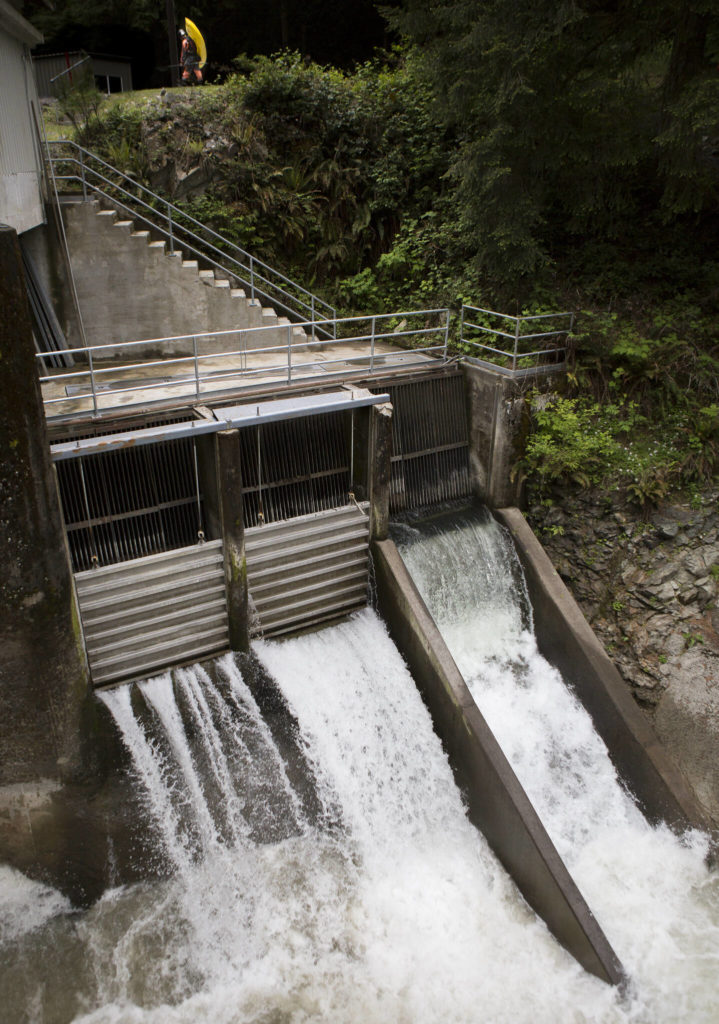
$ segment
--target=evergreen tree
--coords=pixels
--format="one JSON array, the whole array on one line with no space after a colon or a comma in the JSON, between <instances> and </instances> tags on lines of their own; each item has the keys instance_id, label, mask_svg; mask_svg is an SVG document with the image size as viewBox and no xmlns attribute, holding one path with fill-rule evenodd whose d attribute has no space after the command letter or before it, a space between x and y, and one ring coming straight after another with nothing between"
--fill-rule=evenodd
<instances>
[{"instance_id":1,"label":"evergreen tree","mask_svg":"<svg viewBox=\"0 0 719 1024\"><path fill-rule=\"evenodd\" d=\"M391 23L420 47L445 121L458 139L452 169L461 205L463 231L474 240L480 266L514 278L534 272L580 238L599 237L616 244L651 225L691 213L716 218L719 208L717 173L719 169L719 11L711 0L504 0L403 0L401 8L386 13Z\"/></svg>"}]
</instances>

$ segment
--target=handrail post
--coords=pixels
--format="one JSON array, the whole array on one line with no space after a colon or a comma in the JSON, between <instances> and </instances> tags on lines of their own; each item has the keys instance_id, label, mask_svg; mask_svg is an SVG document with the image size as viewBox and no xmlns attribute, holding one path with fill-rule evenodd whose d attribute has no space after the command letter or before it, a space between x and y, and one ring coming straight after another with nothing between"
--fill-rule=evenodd
<instances>
[{"instance_id":1,"label":"handrail post","mask_svg":"<svg viewBox=\"0 0 719 1024\"><path fill-rule=\"evenodd\" d=\"M82 185L83 195L83 201L87 201L87 189L85 175L84 154L82 148L79 149L80 157L80 164Z\"/></svg>"},{"instance_id":2,"label":"handrail post","mask_svg":"<svg viewBox=\"0 0 719 1024\"><path fill-rule=\"evenodd\" d=\"M254 287L254 259L252 255L250 255L249 262L250 277L250 281L251 301L254 301L255 296Z\"/></svg>"},{"instance_id":3,"label":"handrail post","mask_svg":"<svg viewBox=\"0 0 719 1024\"><path fill-rule=\"evenodd\" d=\"M443 359L445 362L447 358L448 344L448 339L451 313L449 307L446 311L445 333L443 352ZM463 307L462 309L462 317L463 315Z\"/></svg>"},{"instance_id":4,"label":"handrail post","mask_svg":"<svg viewBox=\"0 0 719 1024\"><path fill-rule=\"evenodd\" d=\"M167 213L167 218L169 230L170 252L172 254L174 254L174 239L172 225L172 215L170 202L166 201Z\"/></svg>"},{"instance_id":5,"label":"handrail post","mask_svg":"<svg viewBox=\"0 0 719 1024\"><path fill-rule=\"evenodd\" d=\"M291 338L292 324L288 323L286 330L287 330L287 363L288 373L287 375L288 383L291 382L292 376L292 366L291 343Z\"/></svg>"},{"instance_id":6,"label":"handrail post","mask_svg":"<svg viewBox=\"0 0 719 1024\"><path fill-rule=\"evenodd\" d=\"M93 402L93 410L96 415L98 412L98 406L97 395L94 372L94 368L92 356L92 348L88 347L88 356L90 376L91 387Z\"/></svg>"},{"instance_id":7,"label":"handrail post","mask_svg":"<svg viewBox=\"0 0 719 1024\"><path fill-rule=\"evenodd\" d=\"M311 318L313 325L313 341L314 339L314 323L316 318L315 307L315 298L313 294L311 297Z\"/></svg>"},{"instance_id":8,"label":"handrail post","mask_svg":"<svg viewBox=\"0 0 719 1024\"><path fill-rule=\"evenodd\" d=\"M520 326L520 319L518 316L515 320L515 330L514 349L512 359L512 370L515 371L516 370L517 362L518 346Z\"/></svg>"},{"instance_id":9,"label":"handrail post","mask_svg":"<svg viewBox=\"0 0 719 1024\"><path fill-rule=\"evenodd\" d=\"M376 317L372 315L371 328L371 342L370 365L370 372L373 372L374 366L375 338L375 331Z\"/></svg>"},{"instance_id":10,"label":"handrail post","mask_svg":"<svg viewBox=\"0 0 719 1024\"><path fill-rule=\"evenodd\" d=\"M195 391L196 399L199 400L200 394L200 384L199 371L198 352L197 337L193 335L193 351L194 359L195 381Z\"/></svg>"},{"instance_id":11,"label":"handrail post","mask_svg":"<svg viewBox=\"0 0 719 1024\"><path fill-rule=\"evenodd\" d=\"M460 344L465 344L464 333L464 321L465 307L464 302L461 307L460 335L459 338Z\"/></svg>"}]
</instances>

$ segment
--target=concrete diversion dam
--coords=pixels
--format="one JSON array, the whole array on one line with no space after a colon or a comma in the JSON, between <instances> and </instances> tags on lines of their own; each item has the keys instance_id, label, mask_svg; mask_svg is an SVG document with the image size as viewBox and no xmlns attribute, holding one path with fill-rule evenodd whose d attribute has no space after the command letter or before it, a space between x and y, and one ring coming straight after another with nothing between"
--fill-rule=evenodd
<instances>
[{"instance_id":1,"label":"concrete diversion dam","mask_svg":"<svg viewBox=\"0 0 719 1024\"><path fill-rule=\"evenodd\" d=\"M262 384L244 359L267 328L249 328L240 364L216 395L217 372L203 373L217 338L202 335L189 382L164 379L169 362L127 382L127 363L94 371L89 348L77 376L47 375L36 394L31 335L12 246L3 256L14 330L3 408L13 446L2 453L5 478L23 482L22 496L11 501L6 559L20 587L2 627L10 661L3 665L3 798L11 802L8 864L2 873L2 942L11 1016L31 1020L300 1020L655 1019L655 1007L700 1020L713 990L696 977L712 956L714 882L702 866L702 837L690 834L680 845L695 873L678 890L692 911L665 916L652 939L666 952L675 917L692 920L697 944L676 943L695 974L677 990L664 978L680 977L671 949L649 981L631 965L621 989L601 983L623 978L620 961L582 896L477 707L387 533L390 513L474 494L500 509L517 501L508 476L522 388L514 377L446 359L447 317L441 356L402 347L395 333L376 354L374 317L369 351L336 353L287 325L286 365ZM697 821L648 733L630 729L615 694L608 700L612 758L620 762L652 820ZM571 679L588 676L583 698L604 735L607 707L596 707L597 653L578 641L576 623L554 614L528 565L540 642L559 627ZM374 553L379 618L367 609L322 632L281 642L266 637L316 627L366 605L369 549ZM330 521L334 527L318 571L316 544ZM209 585L197 615L197 576ZM439 327L419 312L430 342ZM102 700L87 684L113 686ZM695 888L706 902L695 912Z\"/></svg>"},{"instance_id":2,"label":"concrete diversion dam","mask_svg":"<svg viewBox=\"0 0 719 1024\"><path fill-rule=\"evenodd\" d=\"M478 832L469 824L444 753L409 672L376 612L366 608L339 625L284 641L254 641L251 656L232 656L102 693L127 748L138 794L138 828L161 879L112 888L90 909L78 914L58 892L3 869L2 971L8 1019L48 1021L557 1021L715 1021L718 1007L715 981L719 941L719 885L705 865L706 839L697 832L678 838L664 826L650 828L622 786L585 712L536 649L526 589L511 541L486 513L466 512L422 524L393 526L400 549L483 710L628 972L624 993L583 972L526 905Z\"/></svg>"}]
</instances>

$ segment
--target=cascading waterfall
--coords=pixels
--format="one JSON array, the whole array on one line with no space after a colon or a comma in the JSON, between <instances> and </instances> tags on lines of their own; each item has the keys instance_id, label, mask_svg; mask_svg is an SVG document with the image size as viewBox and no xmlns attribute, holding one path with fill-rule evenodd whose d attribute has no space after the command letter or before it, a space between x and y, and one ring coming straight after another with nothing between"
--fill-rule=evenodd
<instances>
[{"instance_id":1,"label":"cascading waterfall","mask_svg":"<svg viewBox=\"0 0 719 1024\"><path fill-rule=\"evenodd\" d=\"M707 838L694 832L677 839L666 827L650 828L621 784L588 715L556 671L539 654L533 633L531 609L517 556L510 537L487 512L468 510L414 525L398 525L392 529L398 548L474 697L601 926L630 975L633 999L629 1018L644 1021L716 1022L719 1018L719 996L715 979L719 965L719 877L705 866Z\"/></svg>"},{"instance_id":2,"label":"cascading waterfall","mask_svg":"<svg viewBox=\"0 0 719 1024\"><path fill-rule=\"evenodd\" d=\"M26 884L21 901L38 906L32 917L16 913L5 922L0 973L8 1021L68 1022L234 1022L331 1022L335 1024L557 1021L621 1022L630 1019L620 993L582 971L528 908L467 818L443 752L410 675L377 616L367 609L336 627L284 642L258 642L253 649L265 678L274 678L296 732L286 742L261 710L245 681L246 664L226 655L211 672L189 669L103 694L131 756L139 800L157 832L157 853L170 867L169 877L109 890L88 912L73 912L50 890ZM10 887L16 879L0 874L0 885Z\"/></svg>"}]
</instances>

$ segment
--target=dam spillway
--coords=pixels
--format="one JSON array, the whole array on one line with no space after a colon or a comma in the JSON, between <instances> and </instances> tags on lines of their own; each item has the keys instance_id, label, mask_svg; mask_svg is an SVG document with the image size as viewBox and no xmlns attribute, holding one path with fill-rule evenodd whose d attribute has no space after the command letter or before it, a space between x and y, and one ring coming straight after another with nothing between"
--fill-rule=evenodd
<instances>
[{"instance_id":1,"label":"dam spillway","mask_svg":"<svg viewBox=\"0 0 719 1024\"><path fill-rule=\"evenodd\" d=\"M14 975L15 998L34 1006L37 1020L232 1021L435 1022L476 1020L478 1011L495 1021L556 1021L557 985L564 1005L613 1014L617 992L583 972L527 908L477 832L468 823L447 762L413 682L375 613L366 609L339 626L283 642L257 641L253 653L275 684L297 728L294 768L290 767L231 655L217 663L215 681L198 670L179 670L173 686L169 675L103 695L127 744L138 785L138 817L154 836L150 855L163 862L169 878L113 889L81 916L60 911L24 935L14 935L1 972ZM28 896L40 903L48 893Z\"/></svg>"},{"instance_id":2,"label":"dam spillway","mask_svg":"<svg viewBox=\"0 0 719 1024\"><path fill-rule=\"evenodd\" d=\"M469 825L446 759L412 679L380 620L369 608L333 627L287 641L256 641L251 660L227 655L206 669L184 669L103 695L122 734L137 784L137 827L157 878L112 888L87 911L76 912L52 890L19 881L5 868L0 884L17 895L2 913L0 982L12 996L8 1019L44 1022L222 1022L309 1021L355 1024L406 1020L418 1024L576 1020L609 1024L714 1021L718 892L702 861L700 838L683 842L632 819L632 850L612 866L620 829L575 853L602 877L601 917L633 967L625 995L582 971L529 910L477 831ZM556 800L564 816L575 813L563 791Z\"/></svg>"},{"instance_id":3,"label":"dam spillway","mask_svg":"<svg viewBox=\"0 0 719 1024\"><path fill-rule=\"evenodd\" d=\"M642 1007L641 1020L715 1020L718 1004L708 978L719 957L719 889L716 872L706 868L707 836L693 831L676 837L665 825L650 827L617 774L590 717L556 670L537 651L532 611L522 571L511 537L486 510L470 508L392 527L397 546L450 649L477 704L497 738L559 852L627 970Z\"/></svg>"},{"instance_id":4,"label":"dam spillway","mask_svg":"<svg viewBox=\"0 0 719 1024\"><path fill-rule=\"evenodd\" d=\"M416 737L407 736L387 705L387 690L403 677L392 658L375 660L376 635L362 633L352 652L341 646L334 631L328 637L340 647L334 674L362 691L382 693L381 713L365 718L345 687L332 682L342 702L328 698L316 678L326 652L308 641L306 665L294 655L305 649L290 641L291 664L272 668L303 742L269 740L249 702L220 684L223 699L234 707L228 727L232 743L223 743L222 706L211 696L215 669L209 670L209 682L194 672L177 676L174 687L160 679L121 689L123 734L128 737L139 793L147 793L147 807L138 807L140 884L126 880L119 869L112 834L108 832L105 862L111 887L90 909L72 911L53 890L18 880L11 871L1 876L10 888L8 921L3 920L4 965L20 1015L32 1019L189 1019L266 1020L268 1014L280 1019L368 1020L367 1005L375 1018L423 1019L447 1019L474 1020L481 1014L497 1019L662 1019L654 1010L662 1000L637 972L638 995L627 1004L618 993L582 975L550 939L548 961L537 936L547 934L522 904L502 899L501 927L493 928L485 892L506 892L493 875L473 875L469 889L459 884L445 834L460 848L464 844L445 810L457 805L456 789L438 786L429 749L420 744L421 761L407 772L393 744L416 747ZM234 557L241 548L238 510L243 506L241 489L228 494L227 480L242 481L247 496L253 483L240 468L239 437L227 438L229 422L222 419L215 448L195 451L184 485L159 503L193 510L186 527L233 548L224 565L226 583L241 580L240 562ZM476 490L479 466L474 449L467 468L467 451L459 435L433 439L437 458L421 442L401 451L403 481L395 488L393 508L401 507L409 485L431 500L451 496L441 491L451 451L458 452L455 493ZM38 672L27 686L19 666L19 687L6 671L7 689L15 706L28 706L43 740L64 728L57 713L65 693L70 706L66 736L81 735L72 718L81 688L69 671L58 686L51 672ZM389 476L386 465L367 465L379 450L376 421L349 425L349 443L337 468L342 476L356 464L370 497ZM115 538L110 546L106 535L120 536L120 518L136 522L152 512L141 494L132 508L92 507L83 494L73 533L98 529L112 560L126 560ZM322 874L304 887L299 908L285 880L304 879L324 845L318 838L330 837L328 861L336 855L349 870L349 883ZM688 994L684 1005L668 999L668 1010L695 1020L707 1015L704 994L713 990L692 976L683 988ZM477 408L511 411L513 399L504 403L493 379L494 402L473 383L467 396L481 435L486 425ZM20 552L64 554L58 530L26 532L40 541L14 545ZM68 871L90 809L82 804L64 825ZM29 517L31 522L52 520L57 510L48 499L55 487L48 474L35 478L35 507L51 514ZM422 857L410 855L425 844L412 842L423 828L442 857L435 875L421 869ZM170 526L143 531L142 539L161 549L187 543L183 528L177 532ZM712 964L711 919L693 915L700 946L692 961ZM242 745L258 754L267 771L254 776L252 758L243 784L225 787L243 767ZM365 778L362 771L383 735L391 741L378 747L396 774L388 779L379 765ZM206 389L196 360L194 376L182 394L209 400L214 392ZM257 935L269 937L257 956L243 959L242 926L248 921L250 950ZM33 619L27 614L39 599L29 586L34 577L29 570L22 637L31 637ZM488 478L499 477L502 463L495 446L495 432L482 434L489 442ZM302 961L288 996L286 971L271 958L276 946L284 963ZM91 399L97 412L110 410L115 396L98 389L94 378ZM47 470L42 430L35 430L27 449ZM192 411L192 423L204 428L214 412L199 406ZM336 744L342 756L335 757L330 739L336 729L351 739ZM424 735L409 705L399 704L399 712ZM175 415L177 401L167 396L155 406ZM262 884L261 864L268 860L274 870L268 886ZM276 493L287 508L286 479L280 473ZM369 517L376 526L385 511L376 500ZM67 583L55 564L43 583L46 588L56 578ZM35 748L55 756L62 750L59 741ZM677 964L670 959L654 965L668 977ZM449 876L451 892L462 891L462 901L448 900L444 884ZM693 882L709 891L711 881L697 871ZM35 771L43 764L34 749L26 758ZM236 730L236 715L244 715L253 727ZM288 348L287 385L294 371L291 344ZM279 770L278 790L262 784ZM312 968L329 964L316 985ZM401 354L401 363L407 370L417 356ZM263 644L255 647L257 655L281 649ZM235 459L223 461L231 439L235 447ZM292 679L301 678L301 694L292 693ZM15 515L15 530L25 538L21 517ZM139 396L132 380L120 390ZM365 669L355 680L353 656ZM66 392L58 401L73 404L77 397ZM529 923L519 936L510 923ZM228 610L237 597L227 585ZM386 825L380 814L386 800L389 810ZM17 747L28 747L26 727ZM318 366L311 380L319 380L326 372ZM365 368L355 370L353 380L364 379ZM202 515L207 515L208 532L200 528ZM425 467L417 474L409 472L410 464ZM100 555L85 546L91 562ZM17 754L17 776L25 763ZM82 423L93 416L89 403ZM237 863L226 851L240 851ZM164 391L166 380L150 385ZM254 795L243 802L238 792ZM301 853L286 858L287 848ZM316 707L316 695L328 705ZM361 871L376 864L383 870ZM356 795L360 812L352 812ZM402 844L392 843L395 830ZM41 810L52 808L52 796ZM444 831L432 827L435 817ZM337 841L349 835L349 846ZM14 709L13 722L23 720Z\"/></svg>"}]
</instances>

